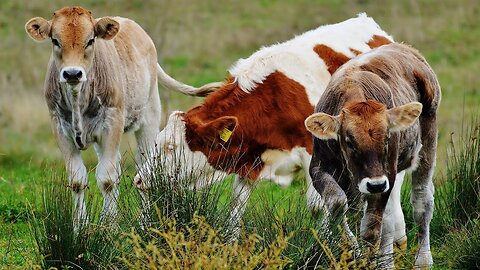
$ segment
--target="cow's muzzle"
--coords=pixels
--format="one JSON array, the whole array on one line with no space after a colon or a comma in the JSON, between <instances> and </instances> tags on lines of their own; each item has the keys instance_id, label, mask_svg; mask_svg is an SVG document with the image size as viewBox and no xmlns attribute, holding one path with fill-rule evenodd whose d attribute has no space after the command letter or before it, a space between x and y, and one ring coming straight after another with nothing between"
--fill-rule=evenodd
<instances>
[{"instance_id":1,"label":"cow's muzzle","mask_svg":"<svg viewBox=\"0 0 480 270\"><path fill-rule=\"evenodd\" d=\"M86 81L86 74L85 70L81 67L77 66L70 66L68 67L64 67L60 72L60 82L66 83L70 84L75 85L81 82Z\"/></svg>"},{"instance_id":2,"label":"cow's muzzle","mask_svg":"<svg viewBox=\"0 0 480 270\"><path fill-rule=\"evenodd\" d=\"M368 177L362 179L358 186L360 192L368 194L373 194L386 192L389 188L389 183L388 179L384 174L383 176L377 177L372 178Z\"/></svg>"}]
</instances>

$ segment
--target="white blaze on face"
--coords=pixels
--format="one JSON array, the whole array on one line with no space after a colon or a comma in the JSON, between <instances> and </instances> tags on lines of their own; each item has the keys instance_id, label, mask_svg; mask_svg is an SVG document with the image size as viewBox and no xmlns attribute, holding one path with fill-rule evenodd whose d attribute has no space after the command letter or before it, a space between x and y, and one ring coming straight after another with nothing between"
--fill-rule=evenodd
<instances>
[{"instance_id":1,"label":"white blaze on face","mask_svg":"<svg viewBox=\"0 0 480 270\"><path fill-rule=\"evenodd\" d=\"M363 193L368 194L382 193L388 190L389 188L389 182L387 176L383 175L379 177L372 177L374 178L367 177L363 178L358 185L359 191Z\"/></svg>"}]
</instances>

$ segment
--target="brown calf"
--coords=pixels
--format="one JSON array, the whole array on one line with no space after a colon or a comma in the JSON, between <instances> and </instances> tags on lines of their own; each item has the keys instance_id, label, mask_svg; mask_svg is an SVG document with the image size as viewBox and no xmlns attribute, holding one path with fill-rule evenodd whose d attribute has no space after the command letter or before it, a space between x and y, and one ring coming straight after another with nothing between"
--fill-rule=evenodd
<instances>
[{"instance_id":1,"label":"brown calf","mask_svg":"<svg viewBox=\"0 0 480 270\"><path fill-rule=\"evenodd\" d=\"M433 211L433 189L432 178L435 162L437 134L436 119L436 111L440 101L440 86L434 73L426 61L415 49L403 44L392 44L382 46L351 60L335 73L316 107L316 113L306 119L305 124L308 130L315 136L313 156L309 171L315 187L325 201L327 208L331 211L343 205L357 191L361 192L366 202L364 216L361 223L361 235L370 243L377 245L381 234L381 251L385 254L392 254L394 240L403 244L406 240L403 216L400 206L400 189L405 169L413 170L412 191L412 200L415 220L419 226L419 247L415 264L419 266L429 266L433 264L429 242L429 225ZM393 259L391 258L387 267L393 267Z\"/></svg>"}]
</instances>

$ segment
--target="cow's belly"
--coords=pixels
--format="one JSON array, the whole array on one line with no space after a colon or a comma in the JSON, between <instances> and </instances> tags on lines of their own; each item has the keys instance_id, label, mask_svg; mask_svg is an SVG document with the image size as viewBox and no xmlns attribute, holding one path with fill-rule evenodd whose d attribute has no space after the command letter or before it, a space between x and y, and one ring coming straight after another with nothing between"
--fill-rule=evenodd
<instances>
[{"instance_id":1,"label":"cow's belly","mask_svg":"<svg viewBox=\"0 0 480 270\"><path fill-rule=\"evenodd\" d=\"M402 150L399 156L398 162L397 171L410 170L415 170L418 165L419 157L419 153L422 147L422 144L418 141L416 141L406 145Z\"/></svg>"},{"instance_id":2,"label":"cow's belly","mask_svg":"<svg viewBox=\"0 0 480 270\"><path fill-rule=\"evenodd\" d=\"M301 159L296 151L291 151L272 149L267 149L261 156L264 166L262 170L259 175L259 178L271 178L275 176L282 175L290 175L300 167L302 166Z\"/></svg>"},{"instance_id":3,"label":"cow's belly","mask_svg":"<svg viewBox=\"0 0 480 270\"><path fill-rule=\"evenodd\" d=\"M140 127L142 120L144 117L144 110L140 109L131 109L128 113L125 118L124 132L136 131Z\"/></svg>"}]
</instances>

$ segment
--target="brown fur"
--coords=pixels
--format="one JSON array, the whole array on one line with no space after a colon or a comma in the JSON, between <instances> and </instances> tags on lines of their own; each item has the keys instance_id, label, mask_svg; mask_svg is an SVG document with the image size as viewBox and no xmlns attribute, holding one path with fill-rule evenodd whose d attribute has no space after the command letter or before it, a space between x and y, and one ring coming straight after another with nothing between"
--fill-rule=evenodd
<instances>
[{"instance_id":1,"label":"brown fur","mask_svg":"<svg viewBox=\"0 0 480 270\"><path fill-rule=\"evenodd\" d=\"M436 112L441 98L440 87L434 72L418 51L407 45L394 43L377 48L349 62L335 73L316 107L316 111L338 119L338 140L323 140L314 138L314 151L310 167L310 174L318 192L328 200L340 200L329 193L332 188L341 188L352 199L352 190L365 178L371 178L386 175L392 188L396 174L410 168L414 170L412 178L412 201L414 205L414 217L419 229L419 247L428 248L429 242L427 231L433 212L433 189L432 178L435 161L437 130L436 123ZM365 231L362 232L364 239L375 245L379 239L382 217L390 193L389 189L383 193L375 195L366 195L368 206L363 220ZM389 131L390 119L405 108L412 108L411 112L406 110L403 116L407 117L414 115L411 122L402 129ZM420 263L430 263L431 255L428 251ZM418 153L421 162L417 168L411 166ZM376 46L382 38L374 38Z\"/></svg>"},{"instance_id":2,"label":"brown fur","mask_svg":"<svg viewBox=\"0 0 480 270\"><path fill-rule=\"evenodd\" d=\"M312 153L312 144L309 133L302 124L305 118L314 110L309 101L303 86L290 79L280 72L275 72L270 75L250 93L243 92L232 79L221 89L206 98L203 105L194 108L185 113L184 118L186 126L186 137L189 147L193 151L202 151L208 158L209 163L216 168L229 172L234 172L242 176L255 180L263 167L260 157L263 152L268 149L278 149L289 150L297 146L306 147L308 152ZM224 116L232 116L237 118L237 124L230 140L226 144L218 138L218 130L205 130L205 124Z\"/></svg>"},{"instance_id":3,"label":"brown fur","mask_svg":"<svg viewBox=\"0 0 480 270\"><path fill-rule=\"evenodd\" d=\"M377 35L373 35L372 39L366 44L370 45L368 46L373 49L374 48L380 47L380 46L392 43L390 40L382 36Z\"/></svg>"},{"instance_id":4,"label":"brown fur","mask_svg":"<svg viewBox=\"0 0 480 270\"><path fill-rule=\"evenodd\" d=\"M349 50L357 56L358 55L362 53L361 51L351 48Z\"/></svg>"},{"instance_id":5,"label":"brown fur","mask_svg":"<svg viewBox=\"0 0 480 270\"><path fill-rule=\"evenodd\" d=\"M331 48L323 44L319 44L314 47L314 50L325 63L328 68L329 74L333 74L336 70L350 59L349 57L341 53L337 52ZM372 49L383 45L393 43L385 37L377 35L373 35L371 39L367 44ZM355 55L361 54L361 51L352 48L348 49Z\"/></svg>"},{"instance_id":6,"label":"brown fur","mask_svg":"<svg viewBox=\"0 0 480 270\"><path fill-rule=\"evenodd\" d=\"M343 54L336 51L325 45L321 44L314 46L314 50L325 63L328 68L329 73L332 74L342 65L347 62L350 58Z\"/></svg>"}]
</instances>

